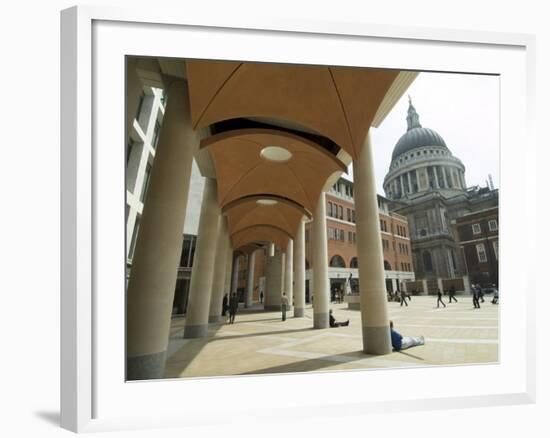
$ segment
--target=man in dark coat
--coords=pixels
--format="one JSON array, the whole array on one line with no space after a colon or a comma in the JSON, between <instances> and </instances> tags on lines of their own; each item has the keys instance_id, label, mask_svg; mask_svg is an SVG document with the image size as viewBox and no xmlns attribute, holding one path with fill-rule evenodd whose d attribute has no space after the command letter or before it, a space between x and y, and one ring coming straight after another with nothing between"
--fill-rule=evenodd
<instances>
[{"instance_id":1,"label":"man in dark coat","mask_svg":"<svg viewBox=\"0 0 550 438\"><path fill-rule=\"evenodd\" d=\"M446 307L445 303L442 300L442 293L440 289L437 289L437 293L438 297L437 301L437 305L438 309L439 307L440 302L443 306L444 307Z\"/></svg>"},{"instance_id":2,"label":"man in dark coat","mask_svg":"<svg viewBox=\"0 0 550 438\"><path fill-rule=\"evenodd\" d=\"M236 293L233 293L229 301L229 323L233 325L234 322L238 307L238 298Z\"/></svg>"},{"instance_id":3,"label":"man in dark coat","mask_svg":"<svg viewBox=\"0 0 550 438\"><path fill-rule=\"evenodd\" d=\"M228 294L225 294L223 298L222 305L222 316L226 316L226 313L228 309Z\"/></svg>"}]
</instances>

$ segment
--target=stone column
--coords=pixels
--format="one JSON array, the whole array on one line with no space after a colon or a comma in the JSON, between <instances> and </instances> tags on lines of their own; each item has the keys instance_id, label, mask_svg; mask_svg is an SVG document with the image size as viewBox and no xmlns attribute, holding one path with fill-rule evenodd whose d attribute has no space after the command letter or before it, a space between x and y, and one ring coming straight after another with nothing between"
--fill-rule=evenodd
<instances>
[{"instance_id":1,"label":"stone column","mask_svg":"<svg viewBox=\"0 0 550 438\"><path fill-rule=\"evenodd\" d=\"M193 265L191 275L189 294L184 334L184 338L191 338L206 337L208 330L208 323L215 261L218 227L220 219L220 213L217 201L217 195L216 180L206 177L204 189Z\"/></svg>"},{"instance_id":2,"label":"stone column","mask_svg":"<svg viewBox=\"0 0 550 438\"><path fill-rule=\"evenodd\" d=\"M444 166L439 167L441 168L442 173L443 177L443 181L445 188L450 188L450 187L447 180L446 174L446 170Z\"/></svg>"},{"instance_id":3,"label":"stone column","mask_svg":"<svg viewBox=\"0 0 550 438\"><path fill-rule=\"evenodd\" d=\"M198 149L200 138L192 129L191 124L187 86L183 81L173 82L168 91L170 97L163 122L142 214L139 233L137 237L127 292L127 335L126 342L127 364L127 380L163 378L164 373L165 353L167 348L175 287L183 240L183 230L187 204L192 162L195 153Z\"/></svg>"},{"instance_id":4,"label":"stone column","mask_svg":"<svg viewBox=\"0 0 550 438\"><path fill-rule=\"evenodd\" d=\"M404 187L403 179L403 175L400 175L399 177L401 188L401 189L402 196L403 198L406 193Z\"/></svg>"},{"instance_id":5,"label":"stone column","mask_svg":"<svg viewBox=\"0 0 550 438\"><path fill-rule=\"evenodd\" d=\"M278 251L274 256L268 256L266 260L266 287L264 301L264 309L271 311L279 311L281 308L281 301L282 291L284 287L284 254Z\"/></svg>"},{"instance_id":6,"label":"stone column","mask_svg":"<svg viewBox=\"0 0 550 438\"><path fill-rule=\"evenodd\" d=\"M268 249L268 256L274 256L275 254L275 245L272 243L270 243Z\"/></svg>"},{"instance_id":7,"label":"stone column","mask_svg":"<svg viewBox=\"0 0 550 438\"><path fill-rule=\"evenodd\" d=\"M427 281L428 280L424 279L422 281L423 294L426 295L428 295L428 288Z\"/></svg>"},{"instance_id":8,"label":"stone column","mask_svg":"<svg viewBox=\"0 0 550 438\"><path fill-rule=\"evenodd\" d=\"M471 292L471 288L470 281L468 275L464 275L462 278L463 278L464 291L466 294L470 294Z\"/></svg>"},{"instance_id":9,"label":"stone column","mask_svg":"<svg viewBox=\"0 0 550 438\"><path fill-rule=\"evenodd\" d=\"M255 259L255 251L248 255L247 278L247 284L245 302L245 308L252 306L252 301L254 285L254 281Z\"/></svg>"},{"instance_id":10,"label":"stone column","mask_svg":"<svg viewBox=\"0 0 550 438\"><path fill-rule=\"evenodd\" d=\"M389 327L382 246L379 222L378 204L371 142L369 133L363 145L359 158L353 161L353 170L355 182L355 192L357 248L360 294L360 303L362 327L363 347L364 352L371 354L389 354L392 350Z\"/></svg>"},{"instance_id":11,"label":"stone column","mask_svg":"<svg viewBox=\"0 0 550 438\"><path fill-rule=\"evenodd\" d=\"M409 193L413 193L413 190L411 178L411 172L407 172L407 177L409 189Z\"/></svg>"},{"instance_id":12,"label":"stone column","mask_svg":"<svg viewBox=\"0 0 550 438\"><path fill-rule=\"evenodd\" d=\"M397 291L397 280L394 278L392 278L391 281L393 292Z\"/></svg>"},{"instance_id":13,"label":"stone column","mask_svg":"<svg viewBox=\"0 0 550 438\"><path fill-rule=\"evenodd\" d=\"M222 312L222 306L223 296L225 292L225 286L227 271L226 267L228 260L227 256L229 243L227 224L227 219L222 216L219 221L218 232L218 237L216 247L216 252L214 262L214 271L212 283L212 287L208 323L217 323L223 321Z\"/></svg>"},{"instance_id":14,"label":"stone column","mask_svg":"<svg viewBox=\"0 0 550 438\"><path fill-rule=\"evenodd\" d=\"M434 175L434 177L436 188L440 188L441 187L439 181L437 169L437 166L433 166L432 168Z\"/></svg>"},{"instance_id":15,"label":"stone column","mask_svg":"<svg viewBox=\"0 0 550 438\"><path fill-rule=\"evenodd\" d=\"M233 249L231 246L231 242L228 237L227 249L226 260L226 270L224 286L224 294L231 294L231 284L233 264Z\"/></svg>"},{"instance_id":16,"label":"stone column","mask_svg":"<svg viewBox=\"0 0 550 438\"><path fill-rule=\"evenodd\" d=\"M231 289L230 293L236 293L238 288L238 284L239 278L238 279L239 273L239 258L241 258L237 255L236 254L233 260L233 269L232 276Z\"/></svg>"},{"instance_id":17,"label":"stone column","mask_svg":"<svg viewBox=\"0 0 550 438\"><path fill-rule=\"evenodd\" d=\"M289 238L288 242L285 257L285 283L284 290L288 299L289 305L288 310L292 309L293 303L293 282L294 278L293 273L293 240Z\"/></svg>"},{"instance_id":18,"label":"stone column","mask_svg":"<svg viewBox=\"0 0 550 438\"><path fill-rule=\"evenodd\" d=\"M437 279L437 286L442 293L443 293L443 283L441 278L439 276Z\"/></svg>"},{"instance_id":19,"label":"stone column","mask_svg":"<svg viewBox=\"0 0 550 438\"><path fill-rule=\"evenodd\" d=\"M125 107L126 114L126 143L128 143L131 130L136 114L140 98L143 92L143 85L137 71L137 59L132 57L126 57L126 109Z\"/></svg>"},{"instance_id":20,"label":"stone column","mask_svg":"<svg viewBox=\"0 0 550 438\"><path fill-rule=\"evenodd\" d=\"M330 289L328 277L328 259L327 238L325 193L322 192L316 207L313 219L312 226L313 261L312 265L313 271L313 281L314 285L313 296L314 324L315 330L329 327L329 305ZM359 213L356 208L356 215Z\"/></svg>"},{"instance_id":21,"label":"stone column","mask_svg":"<svg viewBox=\"0 0 550 438\"><path fill-rule=\"evenodd\" d=\"M293 263L294 261L294 301L295 305L294 310L294 317L304 317L305 301L305 225L303 219L300 223L295 241L294 248Z\"/></svg>"}]
</instances>

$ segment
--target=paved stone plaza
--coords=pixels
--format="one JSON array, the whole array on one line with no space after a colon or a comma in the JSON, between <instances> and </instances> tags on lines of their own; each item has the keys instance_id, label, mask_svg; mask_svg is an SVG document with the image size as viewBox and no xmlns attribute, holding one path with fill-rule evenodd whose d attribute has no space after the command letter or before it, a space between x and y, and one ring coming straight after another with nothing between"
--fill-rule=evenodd
<instances>
[{"instance_id":1,"label":"paved stone plaza","mask_svg":"<svg viewBox=\"0 0 550 438\"><path fill-rule=\"evenodd\" d=\"M290 311L286 322L281 321L280 312L265 312L258 307L239 310L234 324L210 325L208 337L195 339L181 339L185 322L183 318L173 320L165 374L166 378L318 371L376 368L489 363L498 361L498 305L490 304L490 299L481 304L481 309L474 310L470 296L458 297L459 303L447 304L446 308L436 308L436 297L412 297L408 307L389 302L390 319L394 321L395 329L405 336L425 336L426 345L381 356L371 356L363 354L359 311L347 310L347 304L331 304L337 321L350 319L350 326L317 330L312 329L312 308L308 307L305 318L293 318Z\"/></svg>"}]
</instances>

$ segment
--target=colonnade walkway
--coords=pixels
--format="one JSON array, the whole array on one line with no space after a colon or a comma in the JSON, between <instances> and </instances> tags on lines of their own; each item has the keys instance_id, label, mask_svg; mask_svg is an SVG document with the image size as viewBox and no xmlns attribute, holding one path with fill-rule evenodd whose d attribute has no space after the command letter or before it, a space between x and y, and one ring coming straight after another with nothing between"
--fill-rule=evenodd
<instances>
[{"instance_id":1,"label":"colonnade walkway","mask_svg":"<svg viewBox=\"0 0 550 438\"><path fill-rule=\"evenodd\" d=\"M350 326L314 330L312 326L313 310L309 305L303 318L294 318L291 311L287 313L287 321L281 322L281 312L265 312L258 304L248 309L240 309L233 324L210 324L207 338L183 339L184 318L173 319L164 378L215 376L344 370L356 369L485 363L498 362L499 306L491 304L490 298L481 305L481 309L473 309L471 296L458 297L459 303L447 304L446 308L436 308L436 297L414 296L407 307L395 302L388 303L390 318L394 323L394 328L404 336L425 336L425 345L381 356L365 355L362 349L360 311L346 309L348 304L330 304L337 321L350 320Z\"/></svg>"}]
</instances>

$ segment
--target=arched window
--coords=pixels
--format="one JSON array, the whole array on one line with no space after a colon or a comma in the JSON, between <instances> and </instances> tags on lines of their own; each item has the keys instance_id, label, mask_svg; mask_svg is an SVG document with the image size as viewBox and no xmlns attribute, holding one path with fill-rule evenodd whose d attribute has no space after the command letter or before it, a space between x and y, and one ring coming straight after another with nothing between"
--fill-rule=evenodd
<instances>
[{"instance_id":1,"label":"arched window","mask_svg":"<svg viewBox=\"0 0 550 438\"><path fill-rule=\"evenodd\" d=\"M424 251L423 254L423 258L424 270L428 272L432 271L433 269L433 267L431 255L428 251Z\"/></svg>"},{"instance_id":2,"label":"arched window","mask_svg":"<svg viewBox=\"0 0 550 438\"><path fill-rule=\"evenodd\" d=\"M384 261L384 269L387 270L391 270L391 266L389 262L385 260Z\"/></svg>"},{"instance_id":3,"label":"arched window","mask_svg":"<svg viewBox=\"0 0 550 438\"><path fill-rule=\"evenodd\" d=\"M357 257L353 257L350 262L350 268L358 268L358 261Z\"/></svg>"},{"instance_id":4,"label":"arched window","mask_svg":"<svg viewBox=\"0 0 550 438\"><path fill-rule=\"evenodd\" d=\"M343 268L347 267L345 265L345 263L342 257L338 255L336 255L331 258L329 266L332 267Z\"/></svg>"}]
</instances>

